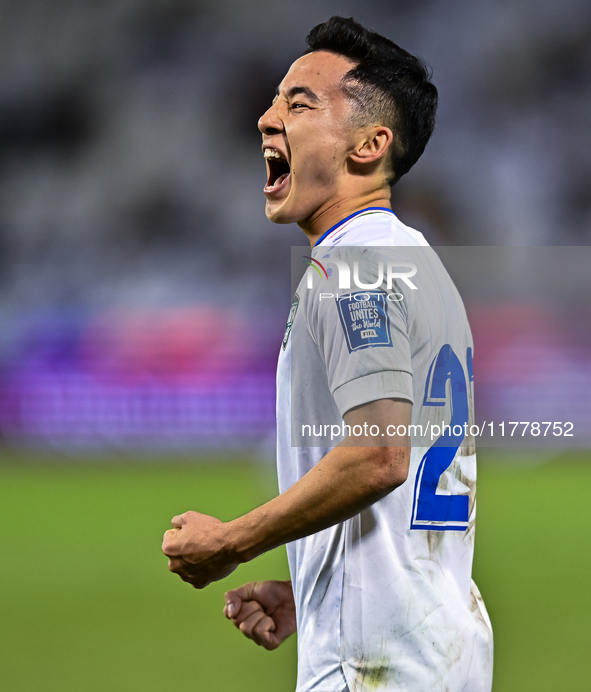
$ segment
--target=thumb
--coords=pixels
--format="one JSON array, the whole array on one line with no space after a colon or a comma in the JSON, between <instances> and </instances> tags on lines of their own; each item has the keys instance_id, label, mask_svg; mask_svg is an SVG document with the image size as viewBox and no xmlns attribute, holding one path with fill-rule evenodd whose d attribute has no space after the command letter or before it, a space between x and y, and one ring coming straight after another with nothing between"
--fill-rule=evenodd
<instances>
[{"instance_id":1,"label":"thumb","mask_svg":"<svg viewBox=\"0 0 591 692\"><path fill-rule=\"evenodd\" d=\"M235 590L228 591L225 595L226 605L224 611L228 613L227 617L233 618L237 616L242 606L242 602L252 600L254 596L257 582L251 582L242 586Z\"/></svg>"},{"instance_id":2,"label":"thumb","mask_svg":"<svg viewBox=\"0 0 591 692\"><path fill-rule=\"evenodd\" d=\"M238 615L242 605L242 600L239 595L236 591L227 591L224 597L226 604L224 611L225 616L230 619Z\"/></svg>"}]
</instances>

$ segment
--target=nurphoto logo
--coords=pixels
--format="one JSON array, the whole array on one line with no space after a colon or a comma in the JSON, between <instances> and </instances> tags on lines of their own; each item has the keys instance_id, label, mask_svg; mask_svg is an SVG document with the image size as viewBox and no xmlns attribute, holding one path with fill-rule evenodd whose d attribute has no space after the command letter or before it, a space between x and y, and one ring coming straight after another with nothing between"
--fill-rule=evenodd
<instances>
[{"instance_id":1,"label":"nurphoto logo","mask_svg":"<svg viewBox=\"0 0 591 692\"><path fill-rule=\"evenodd\" d=\"M380 261L377 265L377 278L372 284L361 281L359 274L359 261L353 261L353 282L356 288L364 290L378 289L383 283L385 274L387 290L392 290L394 280L400 280L413 290L417 290L417 286L410 280L417 272L417 266L412 263L385 262ZM322 280L328 280L330 275L323 264L330 264L336 266L338 274L338 289L351 289L351 270L346 261L338 259L325 259L323 263L307 255L304 262L310 266L306 271L306 277L307 289L313 289L315 275L318 274Z\"/></svg>"}]
</instances>

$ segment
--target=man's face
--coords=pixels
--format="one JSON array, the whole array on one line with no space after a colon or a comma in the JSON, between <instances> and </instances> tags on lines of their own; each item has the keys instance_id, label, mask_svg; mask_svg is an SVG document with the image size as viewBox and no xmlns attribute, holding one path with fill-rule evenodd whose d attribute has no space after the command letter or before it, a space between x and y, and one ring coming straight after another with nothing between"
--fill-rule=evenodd
<instances>
[{"instance_id":1,"label":"man's face","mask_svg":"<svg viewBox=\"0 0 591 692\"><path fill-rule=\"evenodd\" d=\"M259 128L263 134L263 150L267 163L268 180L264 189L267 218L277 223L302 222L337 201L346 175L347 155L353 144L352 136L354 131L348 123L351 107L340 87L341 78L356 64L345 57L325 51L316 51L300 58L293 64L280 85L272 105L259 121Z\"/></svg>"}]
</instances>

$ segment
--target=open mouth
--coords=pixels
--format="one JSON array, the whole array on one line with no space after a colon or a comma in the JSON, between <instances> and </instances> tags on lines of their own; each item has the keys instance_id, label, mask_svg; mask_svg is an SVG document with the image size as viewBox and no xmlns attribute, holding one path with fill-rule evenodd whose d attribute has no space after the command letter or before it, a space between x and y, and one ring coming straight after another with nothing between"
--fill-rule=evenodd
<instances>
[{"instance_id":1,"label":"open mouth","mask_svg":"<svg viewBox=\"0 0 591 692\"><path fill-rule=\"evenodd\" d=\"M265 192L274 192L283 187L290 175L291 171L289 163L281 153L275 149L268 148L263 152L267 163L268 176L267 183L265 187Z\"/></svg>"}]
</instances>

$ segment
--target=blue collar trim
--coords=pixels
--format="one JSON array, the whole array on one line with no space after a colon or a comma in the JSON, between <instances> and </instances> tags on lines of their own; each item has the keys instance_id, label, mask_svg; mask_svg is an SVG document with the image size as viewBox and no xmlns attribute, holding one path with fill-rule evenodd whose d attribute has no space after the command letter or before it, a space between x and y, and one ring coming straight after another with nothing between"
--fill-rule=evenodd
<instances>
[{"instance_id":1,"label":"blue collar trim","mask_svg":"<svg viewBox=\"0 0 591 692\"><path fill-rule=\"evenodd\" d=\"M377 207L370 207L368 208L362 209L348 216L340 221L334 225L329 229L318 239L314 245L314 247L318 246L325 238L343 224L358 215L370 211L385 211L390 213L394 215L394 213L391 209L387 208Z\"/></svg>"}]
</instances>

